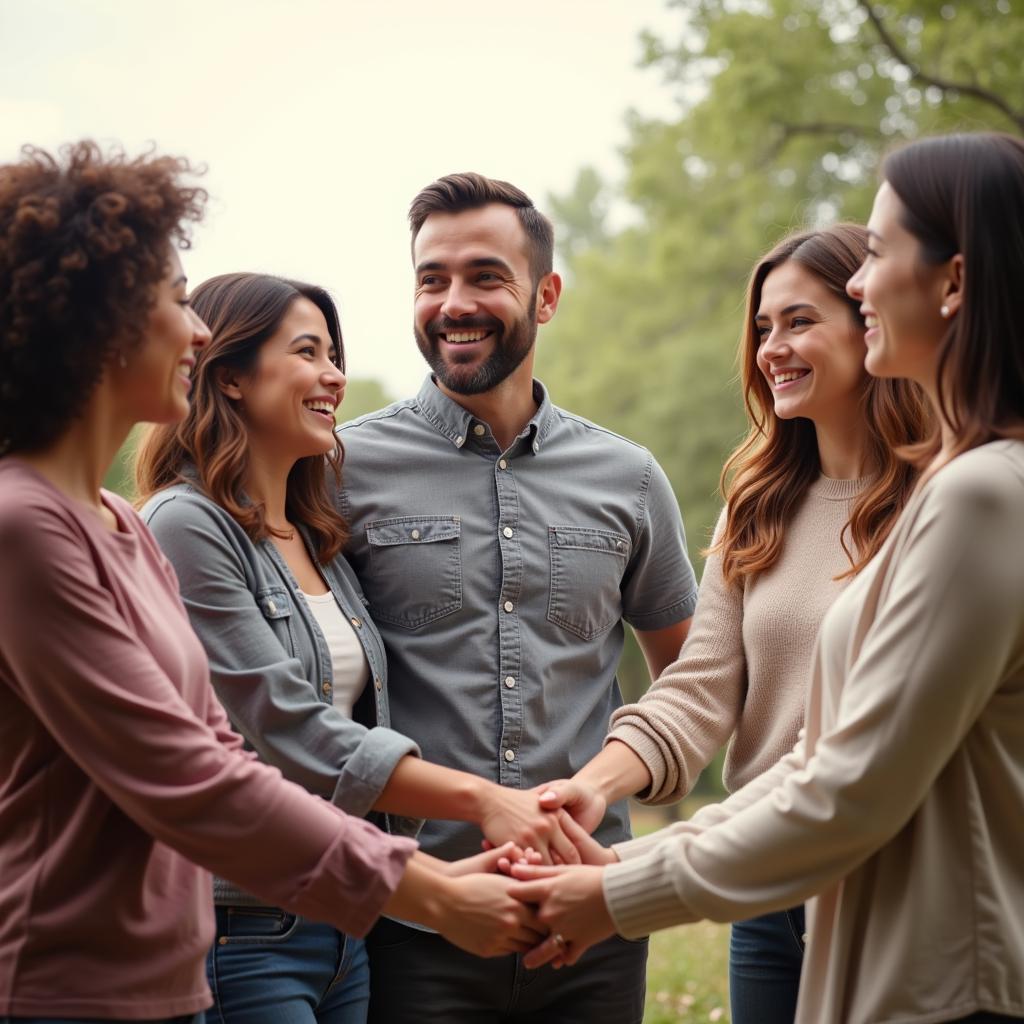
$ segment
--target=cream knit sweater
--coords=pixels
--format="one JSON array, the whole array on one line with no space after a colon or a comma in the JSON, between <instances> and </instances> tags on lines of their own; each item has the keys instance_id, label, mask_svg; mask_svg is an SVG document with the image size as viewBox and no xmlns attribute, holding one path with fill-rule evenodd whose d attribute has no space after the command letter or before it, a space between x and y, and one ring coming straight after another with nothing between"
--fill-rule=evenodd
<instances>
[{"instance_id":1,"label":"cream knit sweater","mask_svg":"<svg viewBox=\"0 0 1024 1024\"><path fill-rule=\"evenodd\" d=\"M731 793L771 767L794 746L804 720L804 701L815 638L823 615L847 583L834 578L851 566L839 540L855 499L867 481L818 478L810 487L786 531L780 560L746 585L725 583L718 554L707 559L692 628L678 660L664 671L639 702L621 707L612 717L609 738L624 742L642 758L653 778L652 788L639 798L648 803L669 803L685 797L717 750L732 736L725 764L724 782ZM715 534L724 525L724 512Z\"/></svg>"}]
</instances>

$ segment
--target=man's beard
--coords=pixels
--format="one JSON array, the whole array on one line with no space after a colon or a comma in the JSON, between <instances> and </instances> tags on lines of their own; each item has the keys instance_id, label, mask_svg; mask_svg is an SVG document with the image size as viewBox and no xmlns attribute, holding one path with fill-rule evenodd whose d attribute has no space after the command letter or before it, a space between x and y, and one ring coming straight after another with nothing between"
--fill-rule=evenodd
<instances>
[{"instance_id":1,"label":"man's beard","mask_svg":"<svg viewBox=\"0 0 1024 1024\"><path fill-rule=\"evenodd\" d=\"M466 317L456 320L440 317L427 324L424 332L413 326L418 346L438 381L454 394L475 395L491 390L512 374L521 364L533 347L537 332L537 323L532 314L535 303L535 295L527 308L531 310L514 322L506 333L500 320L488 316ZM473 330L489 330L493 333L492 351L482 363L472 366L447 359L442 355L437 334Z\"/></svg>"}]
</instances>

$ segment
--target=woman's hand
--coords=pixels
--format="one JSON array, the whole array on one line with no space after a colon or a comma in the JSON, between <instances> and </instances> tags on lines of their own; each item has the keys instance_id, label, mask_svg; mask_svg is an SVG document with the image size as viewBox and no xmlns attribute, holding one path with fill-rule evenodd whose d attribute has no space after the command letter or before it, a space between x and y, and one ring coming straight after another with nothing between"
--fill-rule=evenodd
<instances>
[{"instance_id":1,"label":"woman's hand","mask_svg":"<svg viewBox=\"0 0 1024 1024\"><path fill-rule=\"evenodd\" d=\"M459 877L476 873L493 873L499 870L506 875L510 874L509 866L513 863L543 863L538 855L530 849L524 850L513 842L509 842L476 855L452 862L446 862L422 853L417 855L429 860L431 868L448 877Z\"/></svg>"},{"instance_id":2,"label":"woman's hand","mask_svg":"<svg viewBox=\"0 0 1024 1024\"><path fill-rule=\"evenodd\" d=\"M512 896L510 890L523 884L497 874L472 874L452 878L440 877L439 911L434 927L448 940L463 950L486 958L512 953L526 953L542 944L547 932L538 919L535 909Z\"/></svg>"},{"instance_id":3,"label":"woman's hand","mask_svg":"<svg viewBox=\"0 0 1024 1024\"><path fill-rule=\"evenodd\" d=\"M539 806L546 811L556 811L563 808L588 834L592 833L602 821L607 810L607 800L597 787L590 784L578 776L571 779L559 779L534 788L533 792L537 794Z\"/></svg>"},{"instance_id":4,"label":"woman's hand","mask_svg":"<svg viewBox=\"0 0 1024 1024\"><path fill-rule=\"evenodd\" d=\"M565 834L558 814L542 810L535 791L522 791L491 784L486 787L479 817L480 827L490 844L502 843L510 839L523 848L531 848L541 855L544 863L580 864L580 855L575 844Z\"/></svg>"},{"instance_id":5,"label":"woman's hand","mask_svg":"<svg viewBox=\"0 0 1024 1024\"><path fill-rule=\"evenodd\" d=\"M533 969L549 962L554 968L575 964L588 948L614 934L615 928L604 899L603 888L603 869L592 866L539 866L516 864L512 866L513 877L524 880L510 890L511 895L524 902L537 905L536 917L539 927L551 934L531 950L524 959L525 966Z\"/></svg>"}]
</instances>

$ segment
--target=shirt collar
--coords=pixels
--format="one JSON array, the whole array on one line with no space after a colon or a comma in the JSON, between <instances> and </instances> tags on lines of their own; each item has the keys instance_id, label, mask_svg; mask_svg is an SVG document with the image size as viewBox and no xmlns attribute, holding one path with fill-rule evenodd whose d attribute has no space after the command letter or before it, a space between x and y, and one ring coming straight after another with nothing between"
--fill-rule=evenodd
<instances>
[{"instance_id":1,"label":"shirt collar","mask_svg":"<svg viewBox=\"0 0 1024 1024\"><path fill-rule=\"evenodd\" d=\"M462 448L466 443L476 419L464 408L441 391L436 384L432 374L428 374L417 396L417 403L426 419L457 448ZM526 441L525 448L537 455L554 423L554 409L542 383L533 379L533 396L539 407L520 435Z\"/></svg>"}]
</instances>

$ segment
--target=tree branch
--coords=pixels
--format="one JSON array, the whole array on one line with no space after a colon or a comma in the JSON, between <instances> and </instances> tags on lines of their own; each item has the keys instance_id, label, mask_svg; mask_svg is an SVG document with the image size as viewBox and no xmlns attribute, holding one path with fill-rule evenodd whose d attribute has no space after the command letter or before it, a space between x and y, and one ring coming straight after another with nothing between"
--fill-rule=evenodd
<instances>
[{"instance_id":1,"label":"tree branch","mask_svg":"<svg viewBox=\"0 0 1024 1024\"><path fill-rule=\"evenodd\" d=\"M970 96L998 110L1014 123L1020 133L1024 135L1024 113L1016 111L998 94L971 83L961 83L937 77L926 72L911 60L886 27L869 0L860 0L858 6L862 8L877 32L883 44L897 61L907 67L913 79L925 85L933 86L945 92L955 91L963 95Z\"/></svg>"},{"instance_id":2,"label":"tree branch","mask_svg":"<svg viewBox=\"0 0 1024 1024\"><path fill-rule=\"evenodd\" d=\"M859 136L875 133L876 129L867 126L841 122L815 122L799 123L777 122L776 126L779 130L778 136L765 151L762 157L763 163L776 159L792 138L802 135L834 135L853 134Z\"/></svg>"}]
</instances>

